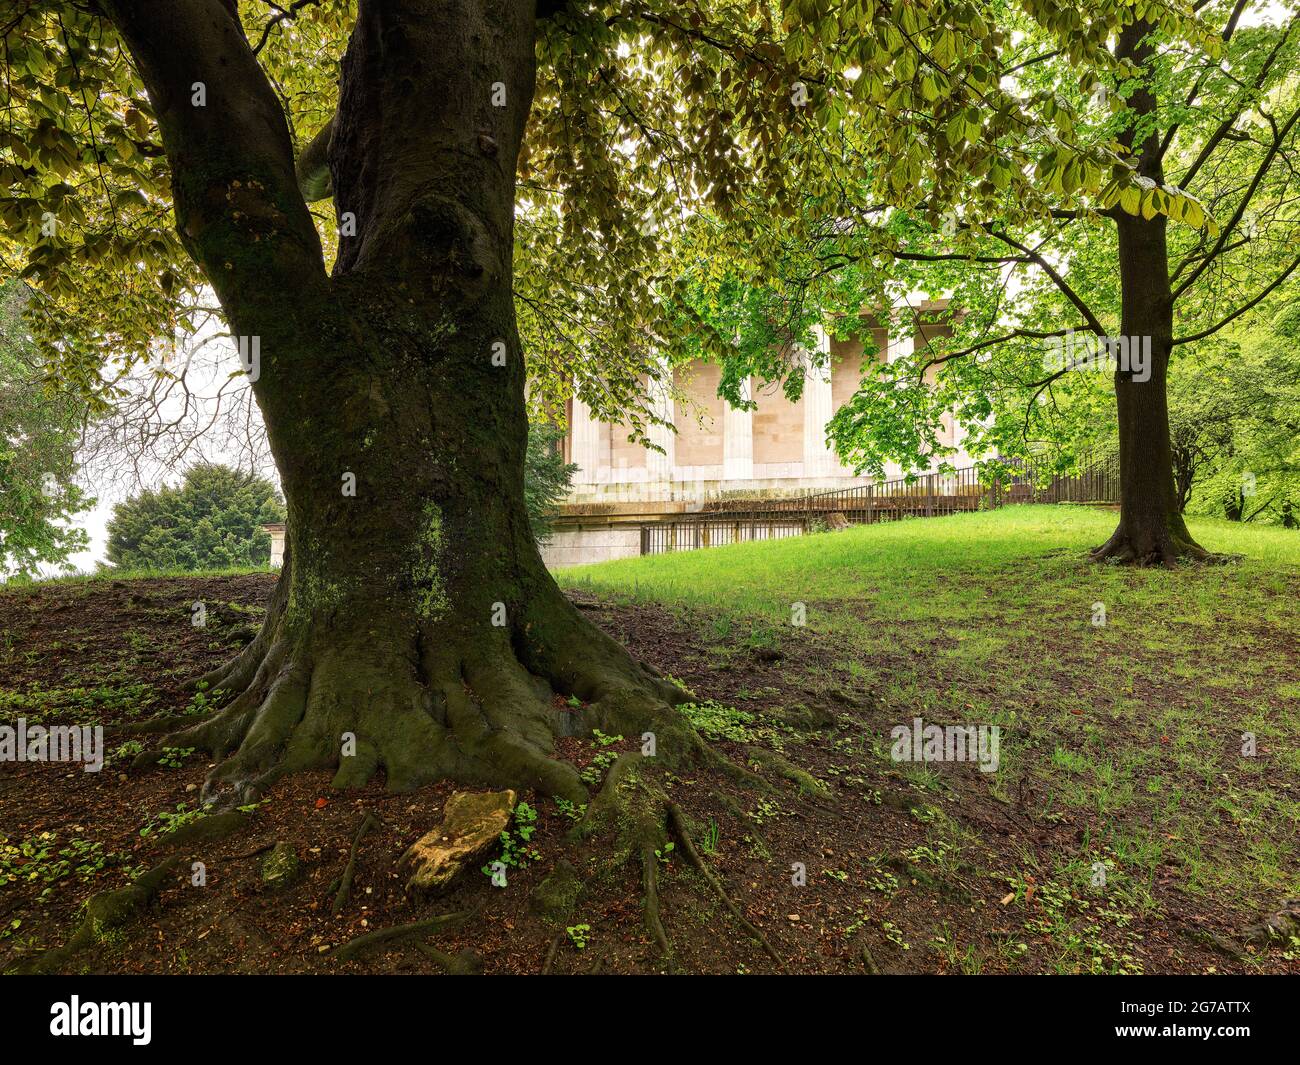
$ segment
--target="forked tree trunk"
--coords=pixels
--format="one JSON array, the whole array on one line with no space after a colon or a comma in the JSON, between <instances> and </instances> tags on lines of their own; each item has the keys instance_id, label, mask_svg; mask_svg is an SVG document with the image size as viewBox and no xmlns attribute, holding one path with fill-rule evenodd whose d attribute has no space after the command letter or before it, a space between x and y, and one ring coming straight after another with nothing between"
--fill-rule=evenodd
<instances>
[{"instance_id":1,"label":"forked tree trunk","mask_svg":"<svg viewBox=\"0 0 1300 1065\"><path fill-rule=\"evenodd\" d=\"M560 592L540 560L524 508L525 373L511 294L516 159L534 89L534 20L531 5L499 0L389 0L361 4L345 61L329 157L337 215L347 224L333 279L271 294L257 276L226 278L205 243L199 248L237 333L260 336L262 363L255 386L288 504L289 556L262 633L240 658L207 679L236 698L225 710L168 742L211 748L224 758L209 784L246 793L286 769L337 766L336 785L360 785L382 768L390 788L405 789L442 778L536 789L580 802L588 795L574 767L551 757L555 736L574 731L573 713L553 692L592 703L576 727L656 736L656 754L670 761L698 752L701 742L669 705L685 698L582 617ZM222 249L238 274L241 248Z\"/></svg>"},{"instance_id":2,"label":"forked tree trunk","mask_svg":"<svg viewBox=\"0 0 1300 1065\"><path fill-rule=\"evenodd\" d=\"M1121 334L1130 349L1150 347L1149 376L1118 365L1115 376L1120 453L1121 513L1119 524L1111 538L1092 553L1095 559L1173 565L1180 557L1208 557L1191 537L1180 511L1174 479L1167 400L1167 376L1173 337L1173 300L1169 277L1166 218L1160 214L1149 219L1120 212L1116 215L1122 308ZM1133 145L1131 132L1123 137L1138 154L1138 173L1163 185L1158 132L1152 127L1144 143ZM1117 54L1141 65L1151 57L1151 47L1143 40L1152 27L1139 21L1121 31ZM1127 104L1136 115L1154 114L1156 98L1144 86L1133 93Z\"/></svg>"}]
</instances>

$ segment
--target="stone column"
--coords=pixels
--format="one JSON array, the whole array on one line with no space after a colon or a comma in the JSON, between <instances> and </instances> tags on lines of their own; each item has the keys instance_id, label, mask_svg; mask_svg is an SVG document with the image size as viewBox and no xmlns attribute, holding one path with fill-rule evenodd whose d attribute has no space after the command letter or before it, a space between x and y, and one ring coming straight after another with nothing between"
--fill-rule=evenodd
<instances>
[{"instance_id":1,"label":"stone column","mask_svg":"<svg viewBox=\"0 0 1300 1065\"><path fill-rule=\"evenodd\" d=\"M916 328L915 317L912 308L914 303L903 307L900 316L891 316L886 348L886 362L891 363L901 357L910 356L914 352L915 339L914 332ZM903 469L898 463L891 461L884 464L884 480L888 481L903 477Z\"/></svg>"},{"instance_id":2,"label":"stone column","mask_svg":"<svg viewBox=\"0 0 1300 1065\"><path fill-rule=\"evenodd\" d=\"M667 424L651 424L647 434L651 442L663 449L663 453L647 448L646 458L647 480L652 483L667 485L672 479L672 470L675 458L675 443L676 435L672 428L675 415L672 393L673 373L666 361L660 360L660 378L649 382L652 413Z\"/></svg>"},{"instance_id":3,"label":"stone column","mask_svg":"<svg viewBox=\"0 0 1300 1065\"><path fill-rule=\"evenodd\" d=\"M600 464L600 423L593 418L589 406L575 394L572 401L571 427L571 461L580 467L574 478L576 484L598 484L598 472Z\"/></svg>"},{"instance_id":4,"label":"stone column","mask_svg":"<svg viewBox=\"0 0 1300 1065\"><path fill-rule=\"evenodd\" d=\"M752 415L750 410L733 408L729 403L724 402L723 425L723 480L753 480L753 458ZM747 379L742 383L741 394L746 401L752 398L751 382Z\"/></svg>"},{"instance_id":5,"label":"stone column","mask_svg":"<svg viewBox=\"0 0 1300 1065\"><path fill-rule=\"evenodd\" d=\"M833 401L830 359L830 338L825 329L818 325L813 327L818 351L804 354L805 364L805 378L802 397L804 438L803 447L803 476L808 477L830 477L838 472L838 461L834 453L825 443L825 429L833 414Z\"/></svg>"},{"instance_id":6,"label":"stone column","mask_svg":"<svg viewBox=\"0 0 1300 1065\"><path fill-rule=\"evenodd\" d=\"M887 341L886 354L886 362L891 363L902 357L911 355L914 350L915 339L911 330L915 329L915 324L904 325L891 321L891 326ZM911 322L911 311L904 311L904 322ZM904 329L908 330L907 336L898 335Z\"/></svg>"}]
</instances>

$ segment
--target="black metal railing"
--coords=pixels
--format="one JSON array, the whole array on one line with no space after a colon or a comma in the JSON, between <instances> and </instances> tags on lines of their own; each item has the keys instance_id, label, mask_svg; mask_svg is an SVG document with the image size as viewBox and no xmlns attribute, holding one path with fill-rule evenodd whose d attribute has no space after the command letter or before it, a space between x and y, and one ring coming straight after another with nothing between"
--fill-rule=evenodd
<instances>
[{"instance_id":1,"label":"black metal railing","mask_svg":"<svg viewBox=\"0 0 1300 1065\"><path fill-rule=\"evenodd\" d=\"M1043 474L1033 463L1019 461L1003 463L1011 472L992 473L989 467L971 467L825 491L809 490L794 496L720 499L707 502L701 511L641 525L641 554L654 554L756 540L782 539L822 528L956 514L1022 503L1111 503L1118 499L1118 472L1113 463L1090 465L1077 475Z\"/></svg>"}]
</instances>

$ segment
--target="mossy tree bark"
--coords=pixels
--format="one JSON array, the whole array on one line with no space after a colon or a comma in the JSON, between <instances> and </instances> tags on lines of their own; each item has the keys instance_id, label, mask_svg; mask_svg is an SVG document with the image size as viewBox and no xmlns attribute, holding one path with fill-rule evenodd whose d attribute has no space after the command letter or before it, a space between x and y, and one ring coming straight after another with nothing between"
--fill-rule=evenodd
<instances>
[{"instance_id":1,"label":"mossy tree bark","mask_svg":"<svg viewBox=\"0 0 1300 1065\"><path fill-rule=\"evenodd\" d=\"M589 702L584 724L633 735L654 731L660 757L688 757L701 745L670 706L684 697L582 617L562 595L540 560L524 511L525 371L513 310L512 261L516 161L533 92L535 17L531 4L486 0L362 0L347 53L327 157L342 236L333 275L326 276L278 104L225 0L175 0L167 5L113 4L113 16L145 76L173 166L178 227L215 289L237 335L259 338L260 365L254 385L288 501L289 555L261 634L241 657L207 679L235 697L221 712L171 741L211 749L222 757L210 785L244 794L286 769L337 765L337 785L359 785L382 768L392 789L446 778L540 790L583 802L587 792L573 767L550 756L568 710L554 707L553 691ZM192 107L190 85L207 82L207 106Z\"/></svg>"},{"instance_id":2,"label":"mossy tree bark","mask_svg":"<svg viewBox=\"0 0 1300 1065\"><path fill-rule=\"evenodd\" d=\"M1118 365L1115 375L1120 453L1121 513L1119 524L1110 539L1092 552L1095 559L1150 564L1174 565L1178 559L1209 557L1189 534L1181 512L1174 479L1167 399L1167 372L1173 344L1174 301L1170 284L1166 218L1161 214L1148 219L1119 212L1114 215L1117 227L1122 309L1121 334L1131 346L1150 344L1149 376ZM1159 132L1155 121L1148 123L1146 139L1137 144L1132 128L1120 137L1135 154L1139 174L1163 186L1164 178ZM1149 61L1153 51L1146 37L1152 27L1140 20L1122 30L1116 54L1141 66ZM1155 117L1157 102L1149 87L1141 86L1129 97L1128 106L1138 115Z\"/></svg>"}]
</instances>

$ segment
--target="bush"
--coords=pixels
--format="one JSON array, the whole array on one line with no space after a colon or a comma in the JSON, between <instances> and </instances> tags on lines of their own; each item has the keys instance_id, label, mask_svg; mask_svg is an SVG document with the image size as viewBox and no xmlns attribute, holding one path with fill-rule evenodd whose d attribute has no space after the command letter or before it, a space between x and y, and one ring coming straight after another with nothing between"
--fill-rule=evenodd
<instances>
[{"instance_id":1,"label":"bush","mask_svg":"<svg viewBox=\"0 0 1300 1065\"><path fill-rule=\"evenodd\" d=\"M260 526L285 521L285 509L277 490L271 482L216 464L195 466L188 471L181 486L145 492L116 506L108 527L107 559L111 566L129 569L195 570L266 566L270 557L270 537Z\"/></svg>"}]
</instances>

